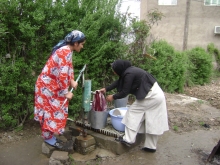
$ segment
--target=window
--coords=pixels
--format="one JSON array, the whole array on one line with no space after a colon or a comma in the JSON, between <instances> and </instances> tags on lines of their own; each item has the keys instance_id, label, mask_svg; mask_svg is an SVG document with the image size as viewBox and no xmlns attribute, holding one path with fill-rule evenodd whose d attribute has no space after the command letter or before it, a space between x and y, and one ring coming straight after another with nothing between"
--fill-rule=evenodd
<instances>
[{"instance_id":1,"label":"window","mask_svg":"<svg viewBox=\"0 0 220 165\"><path fill-rule=\"evenodd\" d=\"M158 5L177 5L177 0L158 0Z\"/></svg>"},{"instance_id":2,"label":"window","mask_svg":"<svg viewBox=\"0 0 220 165\"><path fill-rule=\"evenodd\" d=\"M204 5L207 6L220 6L220 0L204 0Z\"/></svg>"}]
</instances>

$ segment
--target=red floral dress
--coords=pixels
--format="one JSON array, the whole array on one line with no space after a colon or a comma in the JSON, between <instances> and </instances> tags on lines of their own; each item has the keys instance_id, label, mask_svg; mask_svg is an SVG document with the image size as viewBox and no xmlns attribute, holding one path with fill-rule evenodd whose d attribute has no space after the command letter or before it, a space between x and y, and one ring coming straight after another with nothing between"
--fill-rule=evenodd
<instances>
[{"instance_id":1,"label":"red floral dress","mask_svg":"<svg viewBox=\"0 0 220 165\"><path fill-rule=\"evenodd\" d=\"M65 103L63 107L61 107L65 100L65 94L68 93L68 89L70 85L70 80L74 78L72 60L72 53L68 46L63 46L54 53L48 60L41 73L38 77L35 87L35 97L34 120L39 121L42 127L42 130L47 130L54 133L63 134L68 114L68 102Z\"/></svg>"}]
</instances>

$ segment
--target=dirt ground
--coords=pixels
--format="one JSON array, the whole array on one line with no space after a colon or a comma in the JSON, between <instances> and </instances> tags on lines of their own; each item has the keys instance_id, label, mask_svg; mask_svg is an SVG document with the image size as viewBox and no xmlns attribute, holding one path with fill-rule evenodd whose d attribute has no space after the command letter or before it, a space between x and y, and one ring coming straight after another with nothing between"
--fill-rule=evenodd
<instances>
[{"instance_id":1,"label":"dirt ground","mask_svg":"<svg viewBox=\"0 0 220 165\"><path fill-rule=\"evenodd\" d=\"M158 148L156 153L147 153L140 150L141 145L131 150L124 154L112 157L98 158L94 160L84 161L75 161L71 164L76 165L84 164L93 165L110 165L114 164L116 165L125 164L129 165L134 164L146 164L159 165L163 164L171 165L182 164L180 165L203 164L210 164L215 165L220 164L220 160L218 156L210 163L205 162L213 148L218 142L220 139L220 78L216 79L213 79L211 83L203 86L197 86L189 88L185 88L184 94L174 93L176 94L165 93L167 101L169 124L170 130L160 137L158 143ZM0 165L20 165L27 164L40 165L48 164L48 159L40 154L41 150L40 131L39 125L36 121L31 121L26 123L24 129L20 131L0 131ZM22 151L22 144L28 146L29 142L30 146L23 150L23 152L28 152L29 156L26 155L26 160L17 161L22 158L18 153L23 154L19 151L16 155L16 148L21 147L18 150ZM37 155L37 158L31 157L31 154ZM9 162L13 160L13 164ZM31 153L33 149L35 152ZM17 159L16 163L14 159Z\"/></svg>"}]
</instances>

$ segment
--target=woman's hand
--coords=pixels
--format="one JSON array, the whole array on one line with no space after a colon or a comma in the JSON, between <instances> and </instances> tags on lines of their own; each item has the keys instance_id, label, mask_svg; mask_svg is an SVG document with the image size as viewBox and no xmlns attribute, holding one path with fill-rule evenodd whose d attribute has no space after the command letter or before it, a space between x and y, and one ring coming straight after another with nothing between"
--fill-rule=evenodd
<instances>
[{"instance_id":1,"label":"woman's hand","mask_svg":"<svg viewBox=\"0 0 220 165\"><path fill-rule=\"evenodd\" d=\"M65 94L65 97L69 100L71 100L73 96L73 93L71 92L67 92L69 93Z\"/></svg>"},{"instance_id":2,"label":"woman's hand","mask_svg":"<svg viewBox=\"0 0 220 165\"><path fill-rule=\"evenodd\" d=\"M112 102L114 99L113 100L113 95L108 95L106 98L106 99L108 102Z\"/></svg>"},{"instance_id":3,"label":"woman's hand","mask_svg":"<svg viewBox=\"0 0 220 165\"><path fill-rule=\"evenodd\" d=\"M78 83L72 79L71 80L71 87L75 89L76 91L78 84Z\"/></svg>"},{"instance_id":4,"label":"woman's hand","mask_svg":"<svg viewBox=\"0 0 220 165\"><path fill-rule=\"evenodd\" d=\"M100 89L99 91L104 94L105 92L106 94L106 89L104 88Z\"/></svg>"}]
</instances>

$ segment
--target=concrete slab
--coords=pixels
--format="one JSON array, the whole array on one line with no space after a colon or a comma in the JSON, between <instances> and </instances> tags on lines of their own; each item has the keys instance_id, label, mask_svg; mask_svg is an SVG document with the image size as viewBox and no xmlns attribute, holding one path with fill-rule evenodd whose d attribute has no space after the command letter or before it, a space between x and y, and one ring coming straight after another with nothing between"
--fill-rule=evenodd
<instances>
[{"instance_id":1,"label":"concrete slab","mask_svg":"<svg viewBox=\"0 0 220 165\"><path fill-rule=\"evenodd\" d=\"M97 147L105 149L110 151L115 154L120 155L126 152L140 144L144 139L144 134L138 134L137 139L136 137L136 142L129 147L124 144L123 144L119 142L115 141L115 137L108 136L103 134L92 131L87 129L87 134L93 136L95 139ZM70 126L69 129L73 131L73 134L76 134L75 131L78 131L80 127L82 129L84 128L74 125Z\"/></svg>"},{"instance_id":2,"label":"concrete slab","mask_svg":"<svg viewBox=\"0 0 220 165\"><path fill-rule=\"evenodd\" d=\"M97 159L98 158L109 158L107 157L115 158L116 156L115 154L107 150L99 148L96 148L94 151L88 154L84 155L81 154L76 152L70 155L70 159L71 158L75 161L84 162ZM84 164L86 164L85 162Z\"/></svg>"},{"instance_id":3,"label":"concrete slab","mask_svg":"<svg viewBox=\"0 0 220 165\"><path fill-rule=\"evenodd\" d=\"M69 152L61 151L54 151L51 156L50 158L52 158L56 160L63 161L68 161L69 158L68 153Z\"/></svg>"}]
</instances>

